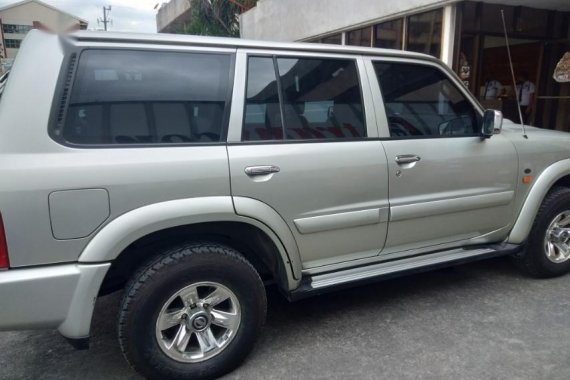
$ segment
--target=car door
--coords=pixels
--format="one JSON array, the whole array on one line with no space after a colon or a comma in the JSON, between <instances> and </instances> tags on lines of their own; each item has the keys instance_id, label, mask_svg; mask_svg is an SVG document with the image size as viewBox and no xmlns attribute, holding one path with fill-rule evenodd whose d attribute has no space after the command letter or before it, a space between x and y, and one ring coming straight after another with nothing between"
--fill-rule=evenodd
<instances>
[{"instance_id":1,"label":"car door","mask_svg":"<svg viewBox=\"0 0 570 380\"><path fill-rule=\"evenodd\" d=\"M356 57L329 54L292 53L250 50L240 50L237 57L236 85L228 141L232 193L237 213L244 213L238 198L251 198L274 209L288 225L296 241L305 269L377 255L383 246L386 234L388 211L387 165L385 155L377 137L377 129L374 121L367 80L362 78L362 61Z\"/></svg>"},{"instance_id":2,"label":"car door","mask_svg":"<svg viewBox=\"0 0 570 380\"><path fill-rule=\"evenodd\" d=\"M456 246L499 241L505 237L512 220L518 165L517 153L511 142L499 133L486 140L480 137L481 111L462 86L436 63L385 58L381 60L370 59L367 63L373 93L377 96L375 103L388 162L390 205L390 222L384 254L399 253L404 255Z\"/></svg>"}]
</instances>

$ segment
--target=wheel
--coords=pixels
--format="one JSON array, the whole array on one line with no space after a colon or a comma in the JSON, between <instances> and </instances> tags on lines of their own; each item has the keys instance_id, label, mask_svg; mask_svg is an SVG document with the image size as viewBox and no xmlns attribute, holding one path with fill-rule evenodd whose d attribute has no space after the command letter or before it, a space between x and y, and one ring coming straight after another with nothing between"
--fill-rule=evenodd
<instances>
[{"instance_id":1,"label":"wheel","mask_svg":"<svg viewBox=\"0 0 570 380\"><path fill-rule=\"evenodd\" d=\"M531 275L544 278L560 276L570 271L570 189L559 187L550 191L543 202L538 212L531 230L525 252L516 260L521 267Z\"/></svg>"},{"instance_id":2,"label":"wheel","mask_svg":"<svg viewBox=\"0 0 570 380\"><path fill-rule=\"evenodd\" d=\"M236 368L250 351L265 319L266 309L266 296L262 281L253 266L238 252L226 246L208 242L188 244L165 252L133 276L126 289L119 313L118 333L120 345L124 355L133 368L149 379L207 379L220 376Z\"/></svg>"}]
</instances>

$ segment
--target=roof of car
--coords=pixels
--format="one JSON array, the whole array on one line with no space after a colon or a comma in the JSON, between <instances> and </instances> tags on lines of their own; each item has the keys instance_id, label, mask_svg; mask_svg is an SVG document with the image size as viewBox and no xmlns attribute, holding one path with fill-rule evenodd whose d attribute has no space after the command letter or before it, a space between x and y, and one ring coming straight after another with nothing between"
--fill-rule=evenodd
<instances>
[{"instance_id":1,"label":"roof of car","mask_svg":"<svg viewBox=\"0 0 570 380\"><path fill-rule=\"evenodd\" d=\"M423 59L436 60L434 57L424 54L399 50L350 46L333 45L316 43L284 42L279 42L236 38L201 36L178 34L169 34L161 33L151 34L120 32L77 31L69 35L71 39L88 42L131 43L139 43L187 45L197 45L212 46L234 48L250 48L280 50L288 50L307 51L329 53L344 53L349 54L394 56L412 58L419 58Z\"/></svg>"}]
</instances>

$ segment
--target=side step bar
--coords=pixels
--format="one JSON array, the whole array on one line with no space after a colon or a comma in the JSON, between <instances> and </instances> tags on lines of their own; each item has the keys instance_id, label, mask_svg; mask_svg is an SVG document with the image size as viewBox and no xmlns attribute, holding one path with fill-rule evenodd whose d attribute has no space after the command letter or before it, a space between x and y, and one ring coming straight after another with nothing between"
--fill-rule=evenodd
<instances>
[{"instance_id":1,"label":"side step bar","mask_svg":"<svg viewBox=\"0 0 570 380\"><path fill-rule=\"evenodd\" d=\"M522 249L522 245L508 244L498 244L500 245L481 246L470 248L462 248L425 254L408 258L389 261L327 273L304 277L300 286L289 294L290 300L297 300L315 295L321 294L338 289L405 275L413 273L425 272L431 270L456 265L488 258L518 253Z\"/></svg>"}]
</instances>

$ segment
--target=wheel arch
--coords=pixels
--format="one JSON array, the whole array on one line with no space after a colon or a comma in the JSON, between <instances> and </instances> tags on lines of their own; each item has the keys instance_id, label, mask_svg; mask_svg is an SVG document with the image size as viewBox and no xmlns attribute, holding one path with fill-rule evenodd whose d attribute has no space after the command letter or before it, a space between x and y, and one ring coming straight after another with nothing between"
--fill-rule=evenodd
<instances>
[{"instance_id":1,"label":"wheel arch","mask_svg":"<svg viewBox=\"0 0 570 380\"><path fill-rule=\"evenodd\" d=\"M201 222L176 226L155 231L133 241L121 252L113 262L101 286L101 294L105 294L121 289L131 276L140 268L150 261L159 253L174 247L190 242L202 242L206 241L218 243L228 246L241 253L254 267L265 282L275 281L282 290L289 291L296 286L288 258L282 259L285 253L280 244L270 237L270 233L251 221L220 220L220 221Z\"/></svg>"},{"instance_id":2,"label":"wheel arch","mask_svg":"<svg viewBox=\"0 0 570 380\"><path fill-rule=\"evenodd\" d=\"M237 249L249 246L250 259L255 255L261 257L260 261L276 276L276 281L287 290L296 286L300 277L299 257L291 256L297 254L297 246L287 247L287 243L291 244L287 237L283 238L271 228L271 224L279 223L274 220L269 221L269 226L263 219L267 215L261 215L257 218L236 215L231 197L202 197L168 201L144 206L126 213L116 218L102 228L92 239L79 256L79 263L110 262L124 262L118 259L125 254L136 256L136 248L142 245L147 246L163 247L181 242L190 238L194 240L198 239L217 238ZM258 269L263 264L258 262Z\"/></svg>"},{"instance_id":3,"label":"wheel arch","mask_svg":"<svg viewBox=\"0 0 570 380\"><path fill-rule=\"evenodd\" d=\"M564 159L553 164L546 168L536 179L525 200L509 236L508 241L510 243L521 244L525 242L530 232L535 218L542 203L549 191L558 186L562 186L570 188L570 159Z\"/></svg>"},{"instance_id":4,"label":"wheel arch","mask_svg":"<svg viewBox=\"0 0 570 380\"><path fill-rule=\"evenodd\" d=\"M246 245L246 257L253 261L254 266L268 269L275 278L278 285L286 292L298 287L300 279L300 261L296 244L290 247L292 237L278 235L286 231L290 231L283 220L274 216L268 220L262 220L272 215L242 216L235 213L232 198L228 197L207 197L176 200L147 205L124 214L116 218L103 227L91 240L79 257L77 265L87 266L107 265L101 276L87 279L81 290L76 290L77 295L71 305L66 319L58 328L61 334L70 339L85 339L89 336L94 299L104 286L108 290L113 288L110 278L117 272L111 268L121 260L117 259L137 242L148 242L150 246L157 241L165 241L166 237L177 237L166 242L171 245L193 238L201 240L224 237L223 242L238 250ZM142 258L137 261L137 266L145 263L150 257L139 257L134 249L131 258ZM137 268L126 266L131 275ZM219 227L232 232L221 233ZM112 267L107 270L110 262ZM194 232L188 236L188 231ZM259 257L260 252L265 256Z\"/></svg>"}]
</instances>

